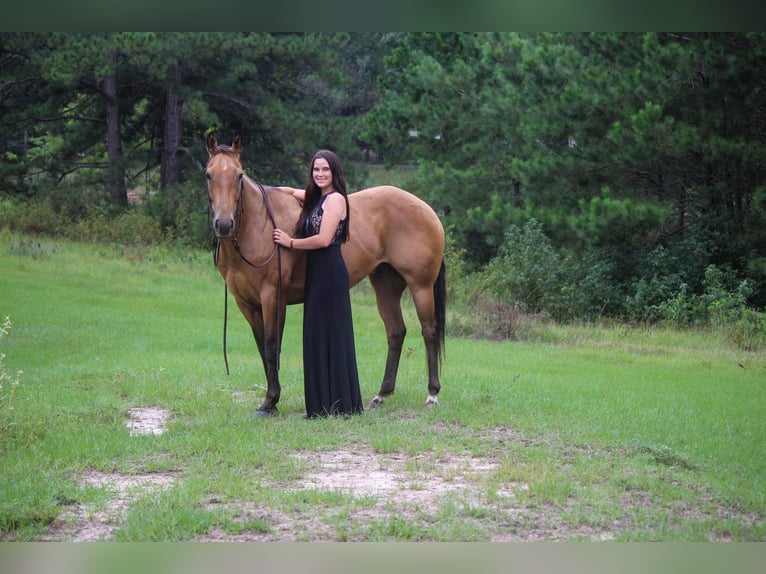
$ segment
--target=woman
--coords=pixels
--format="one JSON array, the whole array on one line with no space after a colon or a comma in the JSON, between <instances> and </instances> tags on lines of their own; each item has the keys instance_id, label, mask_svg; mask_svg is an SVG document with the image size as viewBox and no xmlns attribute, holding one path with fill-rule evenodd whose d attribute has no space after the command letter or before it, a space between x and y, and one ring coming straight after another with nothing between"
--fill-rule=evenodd
<instances>
[{"instance_id":1,"label":"woman","mask_svg":"<svg viewBox=\"0 0 766 574\"><path fill-rule=\"evenodd\" d=\"M343 171L336 154L327 150L319 150L314 156L305 190L284 187L280 188L292 194L303 206L293 237L280 229L274 229L273 238L277 244L294 249L303 249L307 251L304 304L303 331L304 389L307 417L358 413L363 411L356 360L348 272L341 254L341 244L349 239L349 205Z\"/></svg>"}]
</instances>

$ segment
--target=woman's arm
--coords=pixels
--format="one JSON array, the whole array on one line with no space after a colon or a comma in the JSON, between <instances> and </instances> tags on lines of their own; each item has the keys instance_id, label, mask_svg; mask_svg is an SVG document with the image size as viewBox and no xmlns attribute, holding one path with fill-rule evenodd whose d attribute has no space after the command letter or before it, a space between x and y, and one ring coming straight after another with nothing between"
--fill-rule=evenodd
<instances>
[{"instance_id":1,"label":"woman's arm","mask_svg":"<svg viewBox=\"0 0 766 574\"><path fill-rule=\"evenodd\" d=\"M296 188L285 186L280 186L275 188L291 195L302 205L305 199L305 190L303 189Z\"/></svg>"},{"instance_id":2,"label":"woman's arm","mask_svg":"<svg viewBox=\"0 0 766 574\"><path fill-rule=\"evenodd\" d=\"M293 238L283 231L279 229L274 229L273 238L275 242L285 247L306 250L323 248L329 246L333 239L337 227L340 222L346 216L346 205L345 198L339 193L332 193L325 201L323 208L323 214L319 232L318 234L310 237L302 238Z\"/></svg>"}]
</instances>

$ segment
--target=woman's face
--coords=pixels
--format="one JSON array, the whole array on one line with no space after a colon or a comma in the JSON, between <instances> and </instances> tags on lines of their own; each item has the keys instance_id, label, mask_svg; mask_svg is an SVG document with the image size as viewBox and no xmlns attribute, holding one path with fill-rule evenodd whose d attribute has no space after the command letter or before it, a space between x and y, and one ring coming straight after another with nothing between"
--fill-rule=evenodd
<instances>
[{"instance_id":1,"label":"woman's face","mask_svg":"<svg viewBox=\"0 0 766 574\"><path fill-rule=\"evenodd\" d=\"M329 163L325 158L320 157L315 159L312 169L312 176L315 183L323 192L332 188L333 178L332 172Z\"/></svg>"}]
</instances>

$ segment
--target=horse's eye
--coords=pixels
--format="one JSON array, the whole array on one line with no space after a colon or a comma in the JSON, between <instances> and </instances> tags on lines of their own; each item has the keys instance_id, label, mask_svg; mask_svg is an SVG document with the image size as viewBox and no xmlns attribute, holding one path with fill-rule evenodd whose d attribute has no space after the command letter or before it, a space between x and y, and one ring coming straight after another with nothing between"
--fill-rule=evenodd
<instances>
[{"instance_id":1,"label":"horse's eye","mask_svg":"<svg viewBox=\"0 0 766 574\"><path fill-rule=\"evenodd\" d=\"M212 178L211 173L207 171L205 175L207 180L210 181Z\"/></svg>"}]
</instances>

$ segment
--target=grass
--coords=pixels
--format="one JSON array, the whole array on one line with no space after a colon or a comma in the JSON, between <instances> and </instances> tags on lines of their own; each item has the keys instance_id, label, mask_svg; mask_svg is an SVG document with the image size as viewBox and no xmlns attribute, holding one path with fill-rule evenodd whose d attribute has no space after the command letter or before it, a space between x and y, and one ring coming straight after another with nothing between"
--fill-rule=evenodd
<instances>
[{"instance_id":1,"label":"grass","mask_svg":"<svg viewBox=\"0 0 766 574\"><path fill-rule=\"evenodd\" d=\"M77 529L76 520L108 512L118 499L123 509L108 518L110 539L135 541L231 539L267 540L442 541L525 540L766 540L766 358L732 348L710 333L600 326L548 326L535 341L495 342L448 337L439 408L426 410L425 356L411 303L404 301L409 332L395 395L381 408L358 417L310 421L302 420L301 307L290 307L283 345L280 414L264 421L251 418L265 391L262 367L246 324L233 304L229 307L229 377L225 374L221 346L224 288L208 253L121 248L49 241L4 233L0 253L0 320L10 316L11 328L0 339L3 371L20 384L0 390L0 537L9 540L68 539ZM377 393L385 355L385 339L371 289L365 283L352 293L362 393L366 401ZM129 408L156 405L173 413L166 432L158 436L131 436L124 425ZM166 473L173 479L164 489L133 489L119 495L112 486L82 483L87 472L134 478ZM344 484L357 474L382 473L407 486L408 502L401 493L355 492ZM341 475L329 460L338 453L350 453L351 462ZM331 485L316 489L305 482L308 476L339 477Z\"/></svg>"}]
</instances>

